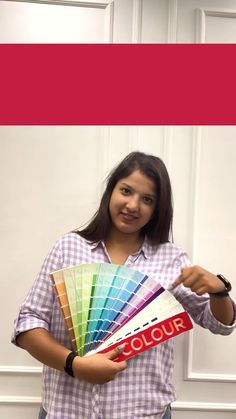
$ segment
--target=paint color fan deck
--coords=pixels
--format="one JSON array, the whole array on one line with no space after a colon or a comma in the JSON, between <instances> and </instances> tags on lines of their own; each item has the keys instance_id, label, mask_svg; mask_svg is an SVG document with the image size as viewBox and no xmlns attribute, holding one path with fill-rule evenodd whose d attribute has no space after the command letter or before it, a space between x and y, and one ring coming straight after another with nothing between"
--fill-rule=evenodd
<instances>
[{"instance_id":1,"label":"paint color fan deck","mask_svg":"<svg viewBox=\"0 0 236 419\"><path fill-rule=\"evenodd\" d=\"M55 271L51 275L65 321L72 340L80 356L91 355L97 352L106 352L124 343L125 347L124 351L117 359L118 361L132 357L141 352L163 342L192 328L192 321L181 305L170 292L166 290L153 278L138 271L119 265L104 263L92 263L90 264L81 264Z\"/></svg>"}]
</instances>

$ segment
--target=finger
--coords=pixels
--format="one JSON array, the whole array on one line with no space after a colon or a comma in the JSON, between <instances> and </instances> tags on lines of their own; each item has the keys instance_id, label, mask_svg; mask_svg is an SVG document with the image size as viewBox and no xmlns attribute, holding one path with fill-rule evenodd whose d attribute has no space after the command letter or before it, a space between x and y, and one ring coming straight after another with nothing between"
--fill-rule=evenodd
<instances>
[{"instance_id":1,"label":"finger","mask_svg":"<svg viewBox=\"0 0 236 419\"><path fill-rule=\"evenodd\" d=\"M107 358L112 360L119 356L123 351L125 347L125 344L123 344L110 351L105 354L107 357Z\"/></svg>"},{"instance_id":2,"label":"finger","mask_svg":"<svg viewBox=\"0 0 236 419\"><path fill-rule=\"evenodd\" d=\"M190 274L187 275L189 276L180 275L172 284L172 289L177 287L178 285L182 284L186 287L191 287L191 286L194 281L194 275Z\"/></svg>"},{"instance_id":3,"label":"finger","mask_svg":"<svg viewBox=\"0 0 236 419\"><path fill-rule=\"evenodd\" d=\"M193 288L198 288L201 284L201 278L196 277L195 273L193 272L185 278L184 279L182 282L184 286L192 289L193 290L195 289Z\"/></svg>"},{"instance_id":4,"label":"finger","mask_svg":"<svg viewBox=\"0 0 236 419\"><path fill-rule=\"evenodd\" d=\"M183 280L181 276L180 276L172 283L171 288L172 289L174 289L175 288L183 282Z\"/></svg>"},{"instance_id":5,"label":"finger","mask_svg":"<svg viewBox=\"0 0 236 419\"><path fill-rule=\"evenodd\" d=\"M176 278L174 282L172 284L171 289L175 288L186 280L189 276L190 274L191 276L191 267L181 268L181 273L178 278Z\"/></svg>"},{"instance_id":6,"label":"finger","mask_svg":"<svg viewBox=\"0 0 236 419\"><path fill-rule=\"evenodd\" d=\"M176 278L174 282L172 284L172 288L175 288L186 280L186 274L183 273L183 269L182 268L181 273L178 278Z\"/></svg>"},{"instance_id":7,"label":"finger","mask_svg":"<svg viewBox=\"0 0 236 419\"><path fill-rule=\"evenodd\" d=\"M118 372L125 370L127 367L127 362L125 361L119 361L121 362L117 362Z\"/></svg>"}]
</instances>

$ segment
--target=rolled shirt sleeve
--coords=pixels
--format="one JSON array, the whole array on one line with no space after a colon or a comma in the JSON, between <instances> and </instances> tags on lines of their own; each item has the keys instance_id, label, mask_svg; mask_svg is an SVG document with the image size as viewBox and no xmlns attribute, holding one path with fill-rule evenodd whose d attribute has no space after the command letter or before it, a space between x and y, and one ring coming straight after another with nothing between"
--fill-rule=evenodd
<instances>
[{"instance_id":1,"label":"rolled shirt sleeve","mask_svg":"<svg viewBox=\"0 0 236 419\"><path fill-rule=\"evenodd\" d=\"M49 331L52 315L53 314L52 310L56 296L49 274L54 271L60 269L63 263L60 250L59 241L52 248L46 258L38 275L25 300L21 306L19 312L19 314L14 324L14 331L12 337L12 343L17 344L17 340L16 339L19 334L26 331L37 328L43 328Z\"/></svg>"}]
</instances>

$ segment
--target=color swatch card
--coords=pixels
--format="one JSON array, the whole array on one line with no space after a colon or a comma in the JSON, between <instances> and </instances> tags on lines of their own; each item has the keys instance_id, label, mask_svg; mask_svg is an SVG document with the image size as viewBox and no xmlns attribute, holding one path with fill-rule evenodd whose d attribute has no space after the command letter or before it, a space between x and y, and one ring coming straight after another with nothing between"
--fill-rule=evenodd
<instances>
[{"instance_id":1,"label":"color swatch card","mask_svg":"<svg viewBox=\"0 0 236 419\"><path fill-rule=\"evenodd\" d=\"M127 359L166 340L191 329L192 325L190 318L181 305L170 292L166 290L153 278L138 271L119 265L104 263L93 263L89 264L82 264L72 267L62 269L52 273L51 275L68 330L80 356L89 355L99 352L106 352L124 343L126 348L117 360Z\"/></svg>"}]
</instances>

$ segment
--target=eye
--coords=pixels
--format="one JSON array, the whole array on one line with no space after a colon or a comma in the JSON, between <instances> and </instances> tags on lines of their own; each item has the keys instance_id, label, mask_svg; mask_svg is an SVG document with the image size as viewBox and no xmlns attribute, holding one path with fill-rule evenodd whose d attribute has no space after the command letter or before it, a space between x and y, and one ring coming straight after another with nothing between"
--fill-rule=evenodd
<instances>
[{"instance_id":1,"label":"eye","mask_svg":"<svg viewBox=\"0 0 236 419\"><path fill-rule=\"evenodd\" d=\"M121 190L122 194L124 195L128 195L132 192L131 191L130 189L126 187L122 187Z\"/></svg>"},{"instance_id":2,"label":"eye","mask_svg":"<svg viewBox=\"0 0 236 419\"><path fill-rule=\"evenodd\" d=\"M143 202L148 205L152 205L154 201L153 198L146 196L143 197Z\"/></svg>"}]
</instances>

